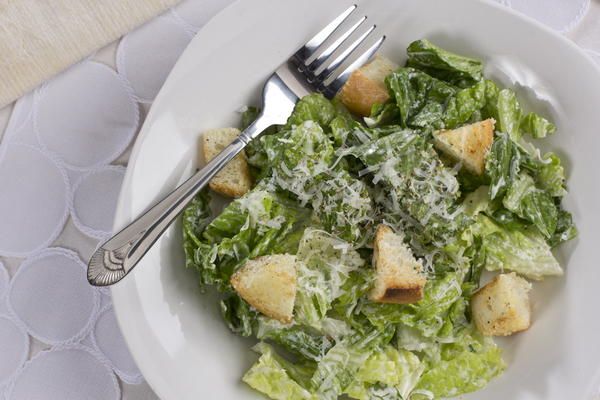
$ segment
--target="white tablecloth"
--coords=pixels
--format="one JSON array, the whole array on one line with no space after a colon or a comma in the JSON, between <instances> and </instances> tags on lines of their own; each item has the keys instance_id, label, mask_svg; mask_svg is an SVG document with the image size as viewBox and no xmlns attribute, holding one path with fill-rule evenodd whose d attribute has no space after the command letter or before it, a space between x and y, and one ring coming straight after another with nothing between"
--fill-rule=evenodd
<instances>
[{"instance_id":1,"label":"white tablecloth","mask_svg":"<svg viewBox=\"0 0 600 400\"><path fill-rule=\"evenodd\" d=\"M109 234L112 218L130 147L149 107L175 61L200 27L231 0L186 0L181 4L81 62L0 112L0 293L0 399L127 399L155 399L128 352L117 326L107 290L91 288L85 280L85 263L98 242ZM600 0L497 0L502 4L528 14L571 38L600 63Z\"/></svg>"}]
</instances>

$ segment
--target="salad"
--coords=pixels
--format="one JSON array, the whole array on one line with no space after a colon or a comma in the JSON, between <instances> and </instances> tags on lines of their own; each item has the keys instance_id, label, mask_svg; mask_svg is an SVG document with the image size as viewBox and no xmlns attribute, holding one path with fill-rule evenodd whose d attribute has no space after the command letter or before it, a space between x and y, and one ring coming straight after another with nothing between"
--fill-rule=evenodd
<instances>
[{"instance_id":1,"label":"salad","mask_svg":"<svg viewBox=\"0 0 600 400\"><path fill-rule=\"evenodd\" d=\"M209 190L199 194L183 213L183 230L186 267L196 269L203 291L212 286L222 294L220 306L225 323L234 334L258 338L258 360L241 379L271 399L432 399L452 397L482 388L507 367L492 336L504 336L527 329L531 323L529 300L530 282L564 273L551 250L577 235L571 215L560 203L566 194L565 171L556 153L542 154L532 141L554 133L557 128L544 117L523 109L514 92L484 77L481 61L448 52L423 39L407 46L408 60L403 68L381 57L355 72L333 102L316 93L300 99L286 125L270 128L211 182L213 191L238 196L217 215L211 214ZM205 135L205 156L210 157L222 140L233 140L230 128L228 136L217 130ZM259 111L251 107L243 113L242 129L255 119ZM495 278L484 286L480 281L483 270L494 271Z\"/></svg>"}]
</instances>

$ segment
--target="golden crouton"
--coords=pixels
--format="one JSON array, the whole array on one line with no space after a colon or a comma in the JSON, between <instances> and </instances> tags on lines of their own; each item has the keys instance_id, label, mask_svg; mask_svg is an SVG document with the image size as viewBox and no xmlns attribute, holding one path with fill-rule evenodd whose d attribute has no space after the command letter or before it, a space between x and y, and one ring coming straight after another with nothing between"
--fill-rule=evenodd
<instances>
[{"instance_id":1,"label":"golden crouton","mask_svg":"<svg viewBox=\"0 0 600 400\"><path fill-rule=\"evenodd\" d=\"M495 119L488 119L483 121L475 123L451 130L442 130L434 132L434 143L435 147L455 160L461 162L467 170L477 175L483 175L485 168L485 159L491 147L493 140Z\"/></svg>"},{"instance_id":2,"label":"golden crouton","mask_svg":"<svg viewBox=\"0 0 600 400\"><path fill-rule=\"evenodd\" d=\"M374 243L373 264L376 269L375 285L370 294L371 300L382 303L392 303L403 304L416 302L422 299L426 278L423 274L423 268L421 263L415 259L410 249L403 242L402 237L394 233L390 227L382 224L377 229Z\"/></svg>"},{"instance_id":3,"label":"golden crouton","mask_svg":"<svg viewBox=\"0 0 600 400\"><path fill-rule=\"evenodd\" d=\"M269 317L278 320L283 323L291 323L293 316L293 311L296 294L296 261L295 256L286 254L259 257L246 262L231 278L231 284L241 297L260 312Z\"/></svg>"},{"instance_id":4,"label":"golden crouton","mask_svg":"<svg viewBox=\"0 0 600 400\"><path fill-rule=\"evenodd\" d=\"M245 153L242 152L227 164L209 183L209 187L216 192L231 197L241 197L252 188L252 180ZM204 132L202 137L203 145L203 153L206 163L216 156L240 134L240 130L233 128L223 128L219 129L215 129Z\"/></svg>"},{"instance_id":5,"label":"golden crouton","mask_svg":"<svg viewBox=\"0 0 600 400\"><path fill-rule=\"evenodd\" d=\"M373 105L377 103L383 104L390 98L384 81L385 77L398 68L396 64L385 58L377 55L372 61L352 73L340 92L340 99L347 108L354 113L363 116L369 116Z\"/></svg>"},{"instance_id":6,"label":"golden crouton","mask_svg":"<svg viewBox=\"0 0 600 400\"><path fill-rule=\"evenodd\" d=\"M481 333L487 336L506 336L529 328L531 321L530 303L528 293L532 285L524 279L513 273L499 275L473 295L471 302L472 316L476 326Z\"/></svg>"}]
</instances>

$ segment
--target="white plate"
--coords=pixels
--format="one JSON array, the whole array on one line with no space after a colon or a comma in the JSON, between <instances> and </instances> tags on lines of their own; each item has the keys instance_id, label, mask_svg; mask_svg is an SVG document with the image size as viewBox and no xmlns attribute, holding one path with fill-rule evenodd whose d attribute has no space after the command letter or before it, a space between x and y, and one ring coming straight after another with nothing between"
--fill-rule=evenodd
<instances>
[{"instance_id":1,"label":"white plate","mask_svg":"<svg viewBox=\"0 0 600 400\"><path fill-rule=\"evenodd\" d=\"M565 39L534 22L493 4L466 0L376 0L358 5L388 38L382 51L394 60L404 61L406 44L418 38L428 38L449 49L481 58L489 64L495 78L517 77L524 86L535 84L538 95L556 98L552 115L559 131L549 142L567 162L570 194L566 204L572 210L580 232L579 238L562 249L559 258L568 265L565 279L548 279L535 287L533 325L527 332L502 341L509 367L504 375L491 383L487 389L464 398L495 399L588 399L600 389L600 320L598 316L600 273L597 258L600 233L598 173L600 141L597 131L600 126L600 74L590 59ZM272 0L239 1L214 18L195 38L177 64L155 102L135 146L119 202L115 227L121 227L188 176L196 165L199 132L208 128L239 125L238 109L247 104L255 104L264 78L303 42L350 3L345 0L276 1ZM179 223L169 230L128 278L112 289L117 316L133 356L153 389L164 399L262 399L239 380L256 357L249 349L251 342L232 335L221 321L217 303L209 296L200 294L195 273L184 269ZM521 87L521 95L535 98L535 92ZM507 66L516 64L520 67L507 73Z\"/></svg>"}]
</instances>

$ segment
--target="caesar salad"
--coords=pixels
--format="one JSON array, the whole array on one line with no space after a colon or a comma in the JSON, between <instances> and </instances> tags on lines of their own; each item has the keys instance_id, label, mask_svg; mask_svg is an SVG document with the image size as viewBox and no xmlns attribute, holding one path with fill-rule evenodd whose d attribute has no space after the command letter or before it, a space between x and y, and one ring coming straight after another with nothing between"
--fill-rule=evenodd
<instances>
[{"instance_id":1,"label":"caesar salad","mask_svg":"<svg viewBox=\"0 0 600 400\"><path fill-rule=\"evenodd\" d=\"M483 76L483 62L444 50L425 40L417 40L407 47L407 63L402 67L381 56L354 72L333 102L316 93L300 99L286 125L269 128L210 182L211 191L235 198L218 215L211 214L209 190L200 193L183 213L183 231L186 266L197 271L202 290L212 287L221 293L220 307L226 326L237 335L256 338L257 361L241 379L251 387L272 399L429 399L446 398L481 389L507 367L493 336L507 336L528 329L532 322L529 294L533 281L564 274L551 250L577 235L571 215L561 204L566 192L564 167L556 153L543 153L532 143L557 131L547 118L524 109L514 92ZM211 159L240 133L235 128L207 131L202 136L204 159ZM248 126L259 114L254 107L243 112L241 128ZM483 286L481 276L484 269L497 275Z\"/></svg>"}]
</instances>

